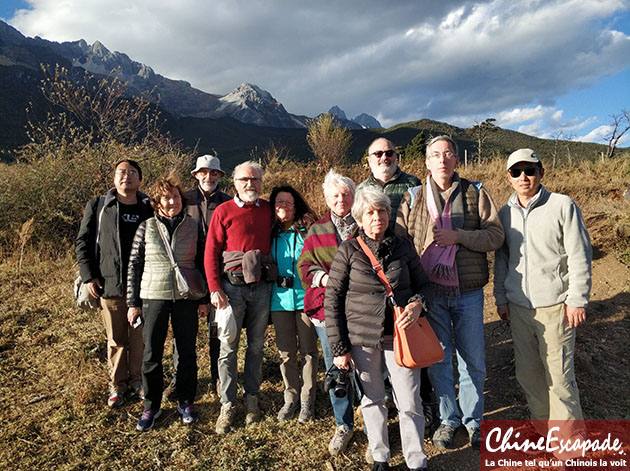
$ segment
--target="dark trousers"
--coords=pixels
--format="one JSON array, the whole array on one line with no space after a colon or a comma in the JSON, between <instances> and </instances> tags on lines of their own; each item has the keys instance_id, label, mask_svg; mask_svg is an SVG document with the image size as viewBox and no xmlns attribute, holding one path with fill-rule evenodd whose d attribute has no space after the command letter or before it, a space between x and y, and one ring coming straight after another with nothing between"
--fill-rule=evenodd
<instances>
[{"instance_id":1,"label":"dark trousers","mask_svg":"<svg viewBox=\"0 0 630 471\"><path fill-rule=\"evenodd\" d=\"M214 385L218 380L218 361L220 349L220 341L217 337L216 327L213 332L211 325L214 322L215 308L210 305L210 311L207 317L208 323L209 351L211 384ZM178 355L177 344L176 340L173 344L173 366L176 372L177 371L178 363ZM170 387L175 387L177 379L177 374L174 372Z\"/></svg>"},{"instance_id":2,"label":"dark trousers","mask_svg":"<svg viewBox=\"0 0 630 471\"><path fill-rule=\"evenodd\" d=\"M178 347L177 382L176 388L177 398L180 403L185 401L194 402L197 386L196 340L198 329L198 301L181 300L177 301L145 300L143 304L143 316L145 324L143 328L144 350L142 373L145 396L144 409L158 410L161 405L163 386L163 370L162 361L170 317L174 337Z\"/></svg>"}]
</instances>

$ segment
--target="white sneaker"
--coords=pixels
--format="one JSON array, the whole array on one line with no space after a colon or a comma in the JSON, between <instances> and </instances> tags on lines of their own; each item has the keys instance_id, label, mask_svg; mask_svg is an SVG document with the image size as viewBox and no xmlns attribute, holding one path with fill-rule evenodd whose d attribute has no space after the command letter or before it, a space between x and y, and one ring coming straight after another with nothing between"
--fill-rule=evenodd
<instances>
[{"instance_id":1,"label":"white sneaker","mask_svg":"<svg viewBox=\"0 0 630 471\"><path fill-rule=\"evenodd\" d=\"M343 425L337 427L328 447L331 456L336 456L344 452L346 448L348 443L353 435L353 431L345 429Z\"/></svg>"}]
</instances>

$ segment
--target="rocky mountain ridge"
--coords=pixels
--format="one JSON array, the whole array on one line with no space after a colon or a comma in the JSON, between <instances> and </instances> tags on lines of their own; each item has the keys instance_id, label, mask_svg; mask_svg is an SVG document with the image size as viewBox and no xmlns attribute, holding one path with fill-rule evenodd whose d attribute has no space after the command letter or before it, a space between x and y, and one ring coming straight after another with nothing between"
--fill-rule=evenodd
<instances>
[{"instance_id":1,"label":"rocky mountain ridge","mask_svg":"<svg viewBox=\"0 0 630 471\"><path fill-rule=\"evenodd\" d=\"M375 128L382 129L383 127L377 119L370 115L362 112L361 114L352 119L349 119L344 111L336 105L334 105L329 109L328 113L332 114L337 122L348 129L364 129Z\"/></svg>"},{"instance_id":2,"label":"rocky mountain ridge","mask_svg":"<svg viewBox=\"0 0 630 471\"><path fill-rule=\"evenodd\" d=\"M153 90L155 99L167 111L176 118L190 117L199 118L221 118L230 117L244 123L270 127L291 128L305 128L308 117L291 114L267 91L253 84L244 83L224 96L203 91L193 87L189 82L182 80L173 80L156 73L150 66L133 60L125 53L110 50L98 40L89 45L84 39L60 43L43 39L39 37L27 38L14 28L0 20L0 33L2 40L0 47L0 66L9 67L19 64L27 67L39 74L39 64L61 65L84 69L93 74L100 76L113 76L129 84L128 92L133 95ZM364 125L344 118L342 124L351 129L362 129Z\"/></svg>"}]
</instances>

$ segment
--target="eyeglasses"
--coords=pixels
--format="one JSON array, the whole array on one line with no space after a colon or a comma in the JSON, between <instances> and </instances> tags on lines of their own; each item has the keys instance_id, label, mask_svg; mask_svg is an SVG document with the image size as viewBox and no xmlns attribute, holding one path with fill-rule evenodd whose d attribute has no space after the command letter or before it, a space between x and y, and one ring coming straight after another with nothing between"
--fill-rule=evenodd
<instances>
[{"instance_id":1,"label":"eyeglasses","mask_svg":"<svg viewBox=\"0 0 630 471\"><path fill-rule=\"evenodd\" d=\"M286 206L290 207L294 206L294 202L290 201L280 200L276 200L275 203L276 206Z\"/></svg>"},{"instance_id":2,"label":"eyeglasses","mask_svg":"<svg viewBox=\"0 0 630 471\"><path fill-rule=\"evenodd\" d=\"M447 159L450 159L455 157L455 154L451 151L450 150L441 153L436 151L429 156L432 158L438 158L442 156Z\"/></svg>"},{"instance_id":3,"label":"eyeglasses","mask_svg":"<svg viewBox=\"0 0 630 471\"><path fill-rule=\"evenodd\" d=\"M538 169L537 167L526 167L528 168L521 169L517 168L513 168L509 169L509 174L510 172L511 177L515 179L520 177L521 173L524 172L526 176L530 176L530 177L535 175Z\"/></svg>"},{"instance_id":4,"label":"eyeglasses","mask_svg":"<svg viewBox=\"0 0 630 471\"><path fill-rule=\"evenodd\" d=\"M395 150L391 149L389 149L384 151L382 150L376 151L371 153L370 155L373 155L380 159L383 155L383 154L387 157L393 157L391 156L395 155Z\"/></svg>"},{"instance_id":5,"label":"eyeglasses","mask_svg":"<svg viewBox=\"0 0 630 471\"><path fill-rule=\"evenodd\" d=\"M234 180L239 182L242 183L252 182L253 183L262 179L258 177L241 177L239 178L235 178Z\"/></svg>"},{"instance_id":6,"label":"eyeglasses","mask_svg":"<svg viewBox=\"0 0 630 471\"><path fill-rule=\"evenodd\" d=\"M138 176L139 174L136 170L130 169L128 170L122 169L120 170L116 170L116 175L123 176Z\"/></svg>"}]
</instances>

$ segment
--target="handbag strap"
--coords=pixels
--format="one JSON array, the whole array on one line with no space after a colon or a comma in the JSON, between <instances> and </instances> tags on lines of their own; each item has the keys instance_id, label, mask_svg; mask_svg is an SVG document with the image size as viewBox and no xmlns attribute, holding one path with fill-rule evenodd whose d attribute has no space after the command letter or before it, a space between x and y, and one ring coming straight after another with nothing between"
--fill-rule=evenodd
<instances>
[{"instance_id":1,"label":"handbag strap","mask_svg":"<svg viewBox=\"0 0 630 471\"><path fill-rule=\"evenodd\" d=\"M166 233L165 234L166 229L158 220L156 216L155 221L159 233L165 246L166 252L171 264L171 268L176 268L177 264L174 259L174 255Z\"/></svg>"},{"instance_id":2,"label":"handbag strap","mask_svg":"<svg viewBox=\"0 0 630 471\"><path fill-rule=\"evenodd\" d=\"M387 278L381 265L372 251L361 237L362 236L357 236L356 238L361 248L368 258L379 279L385 287L387 295L389 299L393 306L397 305L395 300L391 286Z\"/></svg>"}]
</instances>

